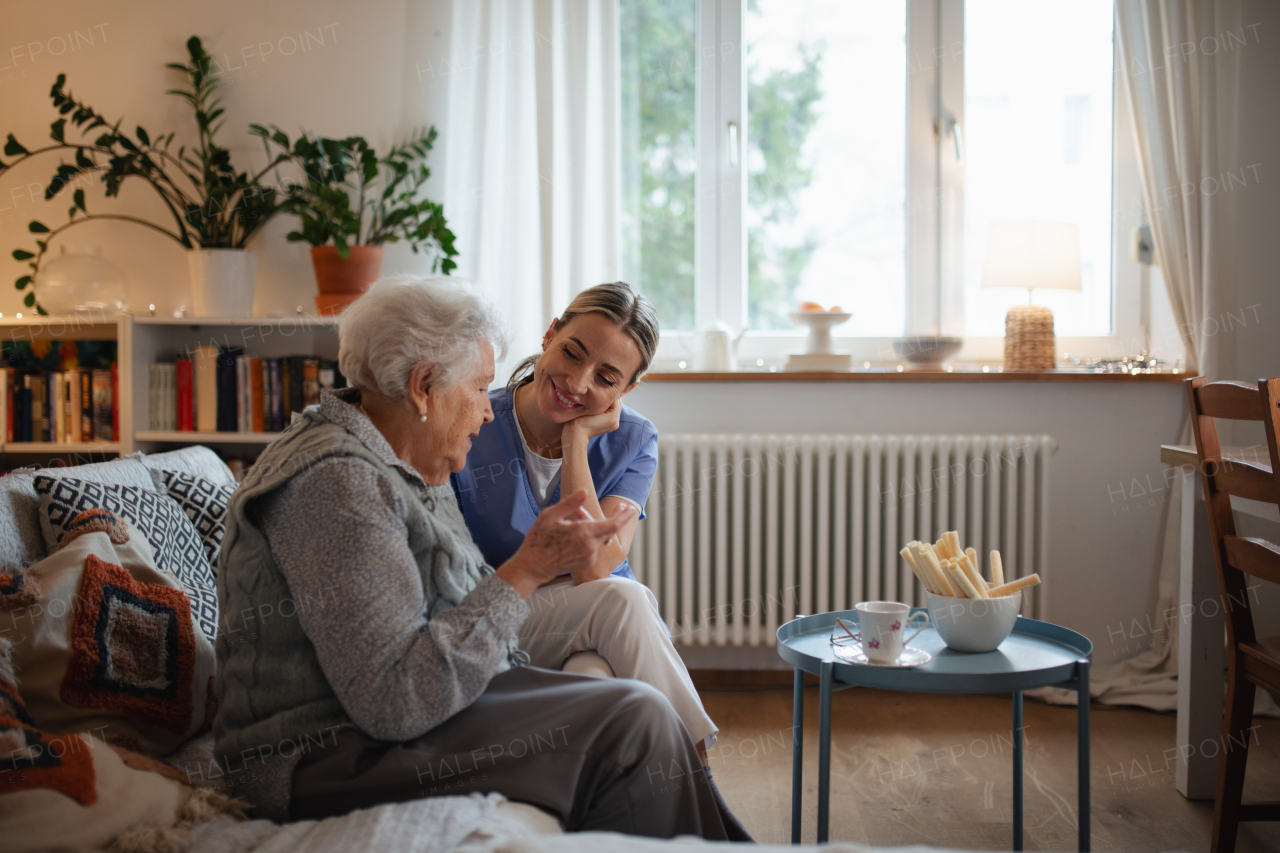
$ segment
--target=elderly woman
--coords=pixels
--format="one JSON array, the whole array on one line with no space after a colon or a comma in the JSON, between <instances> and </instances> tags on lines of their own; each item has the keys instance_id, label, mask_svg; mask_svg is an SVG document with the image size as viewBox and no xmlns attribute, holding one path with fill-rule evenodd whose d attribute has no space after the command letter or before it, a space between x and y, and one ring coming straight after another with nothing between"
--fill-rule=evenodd
<instances>
[{"instance_id":1,"label":"elderly woman","mask_svg":"<svg viewBox=\"0 0 1280 853\"><path fill-rule=\"evenodd\" d=\"M474 435L493 418L488 392L501 333L493 313L469 289L446 280L401 278L378 282L343 315L339 366L354 387L328 394L265 450L232 500L218 575L219 601L229 623L219 634L215 748L234 791L247 797L269 819L318 818L383 803L432 796L494 791L550 811L569 830L608 830L661 837L689 834L724 840L724 825L688 733L665 696L639 681L592 678L526 666L516 639L533 591L558 575L595 566L601 548L635 517L629 505L591 521L580 490L542 512L514 554L494 570L486 563L468 533L447 480L463 466Z\"/></svg>"}]
</instances>

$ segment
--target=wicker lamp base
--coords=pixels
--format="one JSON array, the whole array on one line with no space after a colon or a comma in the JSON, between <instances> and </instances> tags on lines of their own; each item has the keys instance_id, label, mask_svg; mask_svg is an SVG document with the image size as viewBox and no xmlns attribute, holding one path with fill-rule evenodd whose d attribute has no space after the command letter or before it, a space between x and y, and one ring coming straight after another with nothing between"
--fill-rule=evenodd
<instances>
[{"instance_id":1,"label":"wicker lamp base","mask_svg":"<svg viewBox=\"0 0 1280 853\"><path fill-rule=\"evenodd\" d=\"M1006 329L1004 345L1004 370L1050 370L1055 368L1055 340L1052 311L1048 307L1032 305L1016 305L1009 310L1006 316Z\"/></svg>"}]
</instances>

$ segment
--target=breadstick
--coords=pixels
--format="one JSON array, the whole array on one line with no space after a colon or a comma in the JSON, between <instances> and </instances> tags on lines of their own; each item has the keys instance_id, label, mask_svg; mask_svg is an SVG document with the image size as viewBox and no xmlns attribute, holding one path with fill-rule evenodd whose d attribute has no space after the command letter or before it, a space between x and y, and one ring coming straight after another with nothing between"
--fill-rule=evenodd
<instances>
[{"instance_id":1,"label":"breadstick","mask_svg":"<svg viewBox=\"0 0 1280 853\"><path fill-rule=\"evenodd\" d=\"M965 572L959 567L953 563L948 567L948 579L954 589L962 590L963 596L972 599L977 599L982 597Z\"/></svg>"},{"instance_id":2,"label":"breadstick","mask_svg":"<svg viewBox=\"0 0 1280 853\"><path fill-rule=\"evenodd\" d=\"M936 585L942 594L955 598L958 594L949 582L947 576L931 546L927 543L917 542L915 548L917 557L928 569Z\"/></svg>"},{"instance_id":3,"label":"breadstick","mask_svg":"<svg viewBox=\"0 0 1280 853\"><path fill-rule=\"evenodd\" d=\"M1039 585L1041 581L1038 574L1032 574L1032 575L1013 581L990 590L990 597L1006 596L1027 588Z\"/></svg>"},{"instance_id":4,"label":"breadstick","mask_svg":"<svg viewBox=\"0 0 1280 853\"><path fill-rule=\"evenodd\" d=\"M921 582L925 589L936 594L936 590L932 586L930 578L921 568L917 563L909 545L899 551L901 556Z\"/></svg>"},{"instance_id":5,"label":"breadstick","mask_svg":"<svg viewBox=\"0 0 1280 853\"><path fill-rule=\"evenodd\" d=\"M944 534L943 538L947 545L951 556L959 558L965 556L965 551L960 542L958 531L948 531Z\"/></svg>"},{"instance_id":6,"label":"breadstick","mask_svg":"<svg viewBox=\"0 0 1280 853\"><path fill-rule=\"evenodd\" d=\"M973 586L978 598L989 598L986 584L977 568L970 562L967 556L963 554L955 560L957 566L965 575Z\"/></svg>"},{"instance_id":7,"label":"breadstick","mask_svg":"<svg viewBox=\"0 0 1280 853\"><path fill-rule=\"evenodd\" d=\"M1005 584L1001 556L998 550L992 550L990 553L990 558L992 581L996 588Z\"/></svg>"}]
</instances>

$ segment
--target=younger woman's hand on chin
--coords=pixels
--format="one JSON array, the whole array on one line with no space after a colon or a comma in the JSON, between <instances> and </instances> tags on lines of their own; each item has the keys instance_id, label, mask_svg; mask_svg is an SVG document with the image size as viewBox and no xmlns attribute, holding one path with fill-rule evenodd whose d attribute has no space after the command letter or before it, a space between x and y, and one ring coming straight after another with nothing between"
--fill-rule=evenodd
<instances>
[{"instance_id":1,"label":"younger woman's hand on chin","mask_svg":"<svg viewBox=\"0 0 1280 853\"><path fill-rule=\"evenodd\" d=\"M617 429L619 425L622 405L619 397L605 412L594 415L581 416L565 423L563 427L565 443L576 433L578 437L586 439L611 432Z\"/></svg>"}]
</instances>

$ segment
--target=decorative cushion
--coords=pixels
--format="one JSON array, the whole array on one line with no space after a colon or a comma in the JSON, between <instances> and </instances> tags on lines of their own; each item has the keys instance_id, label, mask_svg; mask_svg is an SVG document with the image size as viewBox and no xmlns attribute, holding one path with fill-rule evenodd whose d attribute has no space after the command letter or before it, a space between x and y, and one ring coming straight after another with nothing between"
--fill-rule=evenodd
<instances>
[{"instance_id":1,"label":"decorative cushion","mask_svg":"<svg viewBox=\"0 0 1280 853\"><path fill-rule=\"evenodd\" d=\"M76 466L64 469L21 469L0 477L0 570L10 571L24 569L44 558L51 550L42 534L40 501L32 483L36 475L56 477L70 476L87 481L128 485L157 491L146 466L140 460L128 458ZM171 469L180 466L168 464ZM200 448L211 455L207 448Z\"/></svg>"},{"instance_id":2,"label":"decorative cushion","mask_svg":"<svg viewBox=\"0 0 1280 853\"><path fill-rule=\"evenodd\" d=\"M153 549L134 527L102 509L86 511L70 523L59 550L27 571L26 576L37 581L42 594L34 606L0 612L0 634L15 640L14 662L24 682L23 692L31 719L40 729L57 735L91 730L106 740L159 756L172 751L212 721L212 680L217 666L212 643L194 625L189 598L174 578L157 567Z\"/></svg>"},{"instance_id":3,"label":"decorative cushion","mask_svg":"<svg viewBox=\"0 0 1280 853\"><path fill-rule=\"evenodd\" d=\"M90 509L104 509L122 518L139 530L150 546L158 567L176 579L191 602L192 616L205 637L211 641L217 636L218 606L214 576L199 535L181 508L165 496L143 488L96 483L70 478L59 478L37 475L34 481L36 492L41 496L41 521L49 553L53 553L67 533L71 521Z\"/></svg>"},{"instance_id":4,"label":"decorative cushion","mask_svg":"<svg viewBox=\"0 0 1280 853\"><path fill-rule=\"evenodd\" d=\"M140 453L136 455L137 461L154 472L158 470L177 471L205 478L221 485L236 486L236 480L231 470L223 460L210 448L198 445L194 445L165 452L146 455Z\"/></svg>"},{"instance_id":5,"label":"decorative cushion","mask_svg":"<svg viewBox=\"0 0 1280 853\"><path fill-rule=\"evenodd\" d=\"M155 472L158 483L184 511L202 540L207 559L215 574L222 541L225 535L228 504L237 487L218 484L211 480L181 472L164 470Z\"/></svg>"}]
</instances>

